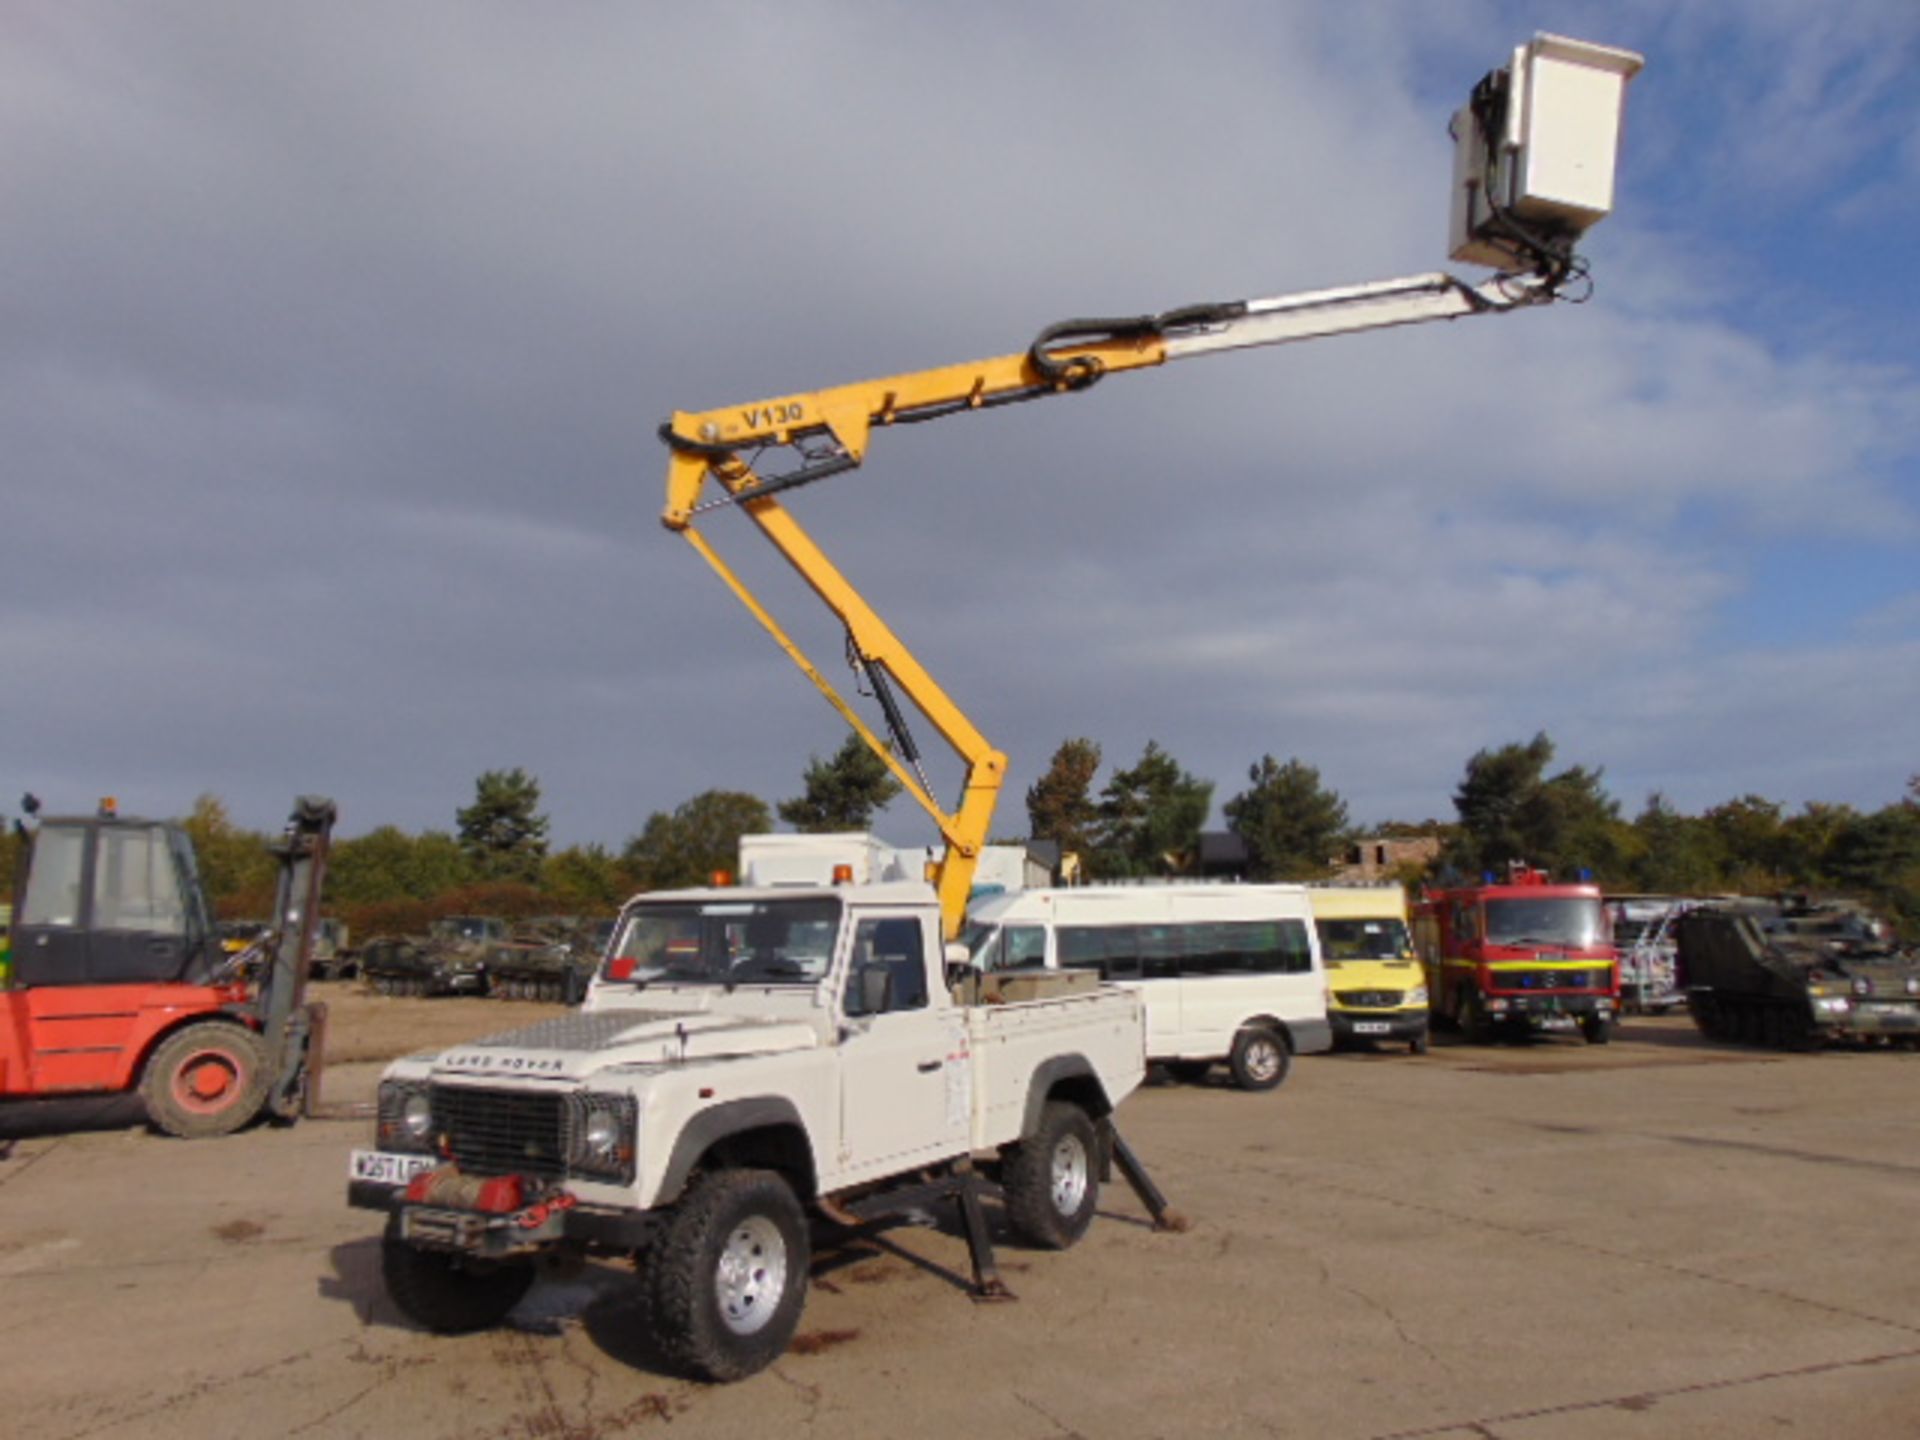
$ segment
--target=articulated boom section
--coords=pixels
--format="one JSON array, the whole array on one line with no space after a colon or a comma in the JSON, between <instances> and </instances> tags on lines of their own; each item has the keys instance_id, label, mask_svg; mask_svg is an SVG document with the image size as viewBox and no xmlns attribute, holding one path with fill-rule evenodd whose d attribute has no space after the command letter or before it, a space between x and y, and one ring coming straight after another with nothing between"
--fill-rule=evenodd
<instances>
[{"instance_id":1,"label":"articulated boom section","mask_svg":"<svg viewBox=\"0 0 1920 1440\"><path fill-rule=\"evenodd\" d=\"M1502 275L1475 287L1440 273L1400 280L1256 300L1190 306L1156 316L1070 320L1049 327L1022 353L699 412L677 412L659 433L671 452L662 522L689 542L934 820L946 844L936 880L947 936L957 936L1006 768L1006 758L986 740L776 497L782 492L856 468L864 461L875 426L916 423L1084 389L1109 373L1146 368L1199 355L1544 304L1556 298L1557 277ZM869 726L698 531L697 517L725 506L741 509L845 626L850 660L883 709L886 740ZM932 795L894 691L896 685L950 745L966 768L961 801L949 812ZM797 469L764 478L739 456L741 449L788 447L800 457ZM709 478L719 493L701 498Z\"/></svg>"}]
</instances>

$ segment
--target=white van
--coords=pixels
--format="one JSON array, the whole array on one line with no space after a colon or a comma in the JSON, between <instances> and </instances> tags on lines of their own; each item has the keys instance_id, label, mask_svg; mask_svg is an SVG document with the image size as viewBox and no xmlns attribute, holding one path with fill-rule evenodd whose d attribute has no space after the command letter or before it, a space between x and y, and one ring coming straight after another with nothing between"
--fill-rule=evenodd
<instances>
[{"instance_id":1,"label":"white van","mask_svg":"<svg viewBox=\"0 0 1920 1440\"><path fill-rule=\"evenodd\" d=\"M1285 1080L1293 1054L1324 1052L1331 1047L1324 973L1306 888L1298 885L1174 885L1039 889L981 899L972 906L963 939L973 966L984 974L1044 968L1087 969L1142 996L1146 1011L1148 1057L1181 1078L1198 1080L1218 1061L1227 1063L1235 1083L1247 1090L1269 1090Z\"/></svg>"}]
</instances>

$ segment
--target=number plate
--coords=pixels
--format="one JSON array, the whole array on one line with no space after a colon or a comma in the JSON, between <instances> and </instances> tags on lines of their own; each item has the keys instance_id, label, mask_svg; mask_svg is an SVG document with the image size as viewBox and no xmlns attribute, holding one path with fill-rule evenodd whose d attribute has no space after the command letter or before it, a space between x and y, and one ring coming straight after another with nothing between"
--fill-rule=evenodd
<instances>
[{"instance_id":1,"label":"number plate","mask_svg":"<svg viewBox=\"0 0 1920 1440\"><path fill-rule=\"evenodd\" d=\"M1367 1035L1390 1034L1391 1027L1390 1022L1370 1021L1354 1022L1353 1029L1356 1034Z\"/></svg>"},{"instance_id":2,"label":"number plate","mask_svg":"<svg viewBox=\"0 0 1920 1440\"><path fill-rule=\"evenodd\" d=\"M434 1168L438 1162L431 1155L406 1155L355 1149L351 1154L349 1171L351 1179L392 1184L404 1184L417 1174Z\"/></svg>"}]
</instances>

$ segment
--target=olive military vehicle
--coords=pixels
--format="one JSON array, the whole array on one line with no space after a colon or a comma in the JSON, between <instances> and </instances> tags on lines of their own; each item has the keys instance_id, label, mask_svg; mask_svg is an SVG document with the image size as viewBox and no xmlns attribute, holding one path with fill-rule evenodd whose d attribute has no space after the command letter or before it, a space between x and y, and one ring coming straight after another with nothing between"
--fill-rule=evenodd
<instances>
[{"instance_id":1,"label":"olive military vehicle","mask_svg":"<svg viewBox=\"0 0 1920 1440\"><path fill-rule=\"evenodd\" d=\"M1716 1039L1786 1048L1809 1048L1833 1039L1881 1039L1920 1047L1920 949L1899 946L1890 927L1857 902L1786 897L1777 900L1733 899L1702 905L1679 917L1675 925L1679 967L1686 987L1688 1009L1702 1032Z\"/></svg>"},{"instance_id":2,"label":"olive military vehicle","mask_svg":"<svg viewBox=\"0 0 1920 1440\"><path fill-rule=\"evenodd\" d=\"M359 955L360 973L376 993L396 995L486 994L488 986L488 956L493 947L507 940L505 921L492 917L450 916L432 922L426 935L379 936L363 945Z\"/></svg>"},{"instance_id":3,"label":"olive military vehicle","mask_svg":"<svg viewBox=\"0 0 1920 1440\"><path fill-rule=\"evenodd\" d=\"M594 922L575 916L552 916L533 919L516 925L506 941L490 947L486 963L489 993L499 998L578 1002L582 997L614 923L610 920Z\"/></svg>"}]
</instances>

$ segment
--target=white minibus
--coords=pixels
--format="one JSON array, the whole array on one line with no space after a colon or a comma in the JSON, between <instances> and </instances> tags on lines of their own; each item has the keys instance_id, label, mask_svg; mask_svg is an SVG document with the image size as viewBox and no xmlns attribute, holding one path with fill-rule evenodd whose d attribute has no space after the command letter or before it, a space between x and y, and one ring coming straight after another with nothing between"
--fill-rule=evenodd
<instances>
[{"instance_id":1,"label":"white minibus","mask_svg":"<svg viewBox=\"0 0 1920 1440\"><path fill-rule=\"evenodd\" d=\"M1306 889L1298 885L1163 885L1034 889L975 901L963 937L972 967L984 974L1045 968L1090 970L1141 995L1146 1012L1148 1057L1181 1079L1198 1080L1217 1062L1226 1062L1235 1083L1247 1090L1269 1090L1285 1080L1294 1054L1324 1052L1331 1047L1324 974Z\"/></svg>"}]
</instances>

